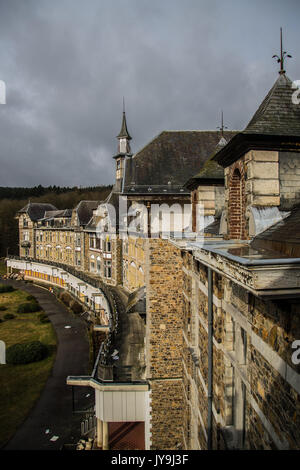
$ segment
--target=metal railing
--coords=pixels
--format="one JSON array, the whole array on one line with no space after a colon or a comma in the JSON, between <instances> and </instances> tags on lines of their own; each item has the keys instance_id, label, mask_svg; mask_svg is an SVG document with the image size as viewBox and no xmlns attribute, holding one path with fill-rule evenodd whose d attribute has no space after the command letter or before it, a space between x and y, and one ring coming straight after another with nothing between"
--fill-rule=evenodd
<instances>
[{"instance_id":1,"label":"metal railing","mask_svg":"<svg viewBox=\"0 0 300 470\"><path fill-rule=\"evenodd\" d=\"M75 277L92 286L101 290L105 297L109 305L109 331L105 339L102 343L95 365L97 372L94 370L93 374L95 379L97 375L100 380L105 380L112 381L119 374L119 370L115 365L112 356L118 338L119 338L121 331L121 323L120 319L121 315L125 313L125 309L122 302L116 294L111 286L107 286L101 279L96 279L88 274L73 267L65 264L48 260L43 260L27 257L22 257L15 255L9 255L5 258L8 259L21 260L19 261L48 265L62 269Z\"/></svg>"}]
</instances>

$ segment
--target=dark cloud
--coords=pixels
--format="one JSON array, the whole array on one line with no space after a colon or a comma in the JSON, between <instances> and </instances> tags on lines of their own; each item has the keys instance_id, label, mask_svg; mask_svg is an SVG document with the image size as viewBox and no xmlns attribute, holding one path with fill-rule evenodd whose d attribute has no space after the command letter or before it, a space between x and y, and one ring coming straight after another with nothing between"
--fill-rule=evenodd
<instances>
[{"instance_id":1,"label":"dark cloud","mask_svg":"<svg viewBox=\"0 0 300 470\"><path fill-rule=\"evenodd\" d=\"M122 98L125 94L128 124L133 140L133 150L138 150L163 129L214 129L219 125L220 111L224 109L226 124L233 129L244 128L277 76L277 65L271 58L279 49L279 27L283 25L286 49L295 57L288 64L289 77L300 80L300 70L296 47L300 34L297 22L299 15L299 2L270 0L248 2L244 1L174 0L89 0L85 2L75 0L0 0L0 78L7 83L7 105L0 105L0 185L94 185L113 181L114 167L112 156L117 148L116 136L121 124Z\"/></svg>"}]
</instances>

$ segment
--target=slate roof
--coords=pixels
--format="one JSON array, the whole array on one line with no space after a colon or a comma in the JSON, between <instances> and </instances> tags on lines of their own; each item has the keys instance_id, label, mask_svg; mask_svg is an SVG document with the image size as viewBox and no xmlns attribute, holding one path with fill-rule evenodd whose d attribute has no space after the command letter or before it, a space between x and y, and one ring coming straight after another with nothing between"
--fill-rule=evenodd
<instances>
[{"instance_id":1,"label":"slate roof","mask_svg":"<svg viewBox=\"0 0 300 470\"><path fill-rule=\"evenodd\" d=\"M290 215L267 229L258 235L252 240L251 245L254 249L259 249L263 248L277 251L291 257L300 257L300 208L298 207L292 210Z\"/></svg>"},{"instance_id":2,"label":"slate roof","mask_svg":"<svg viewBox=\"0 0 300 470\"><path fill-rule=\"evenodd\" d=\"M133 156L126 159L124 188L123 193L128 194L163 193L168 192L173 193L188 192L184 187L185 182L199 171L207 159L211 156L220 140L220 131L195 131L163 131L142 149ZM224 135L227 140L231 139L235 135L237 131L225 131Z\"/></svg>"},{"instance_id":3,"label":"slate roof","mask_svg":"<svg viewBox=\"0 0 300 470\"><path fill-rule=\"evenodd\" d=\"M277 80L259 107L243 132L249 134L257 133L262 134L298 136L300 137L300 108L299 104L293 104L292 96L295 90L292 86L292 81L284 74L280 74Z\"/></svg>"},{"instance_id":4,"label":"slate roof","mask_svg":"<svg viewBox=\"0 0 300 470\"><path fill-rule=\"evenodd\" d=\"M244 130L239 133L223 148L214 156L215 160L224 167L234 162L243 154L252 148L263 149L283 150L287 148L291 149L299 147L300 133L300 104L294 104L292 98L296 88L292 88L292 81L284 74L280 74L272 87L260 105L249 123Z\"/></svg>"},{"instance_id":5,"label":"slate roof","mask_svg":"<svg viewBox=\"0 0 300 470\"><path fill-rule=\"evenodd\" d=\"M45 203L33 203L29 202L27 205L17 212L17 214L20 214L25 213L29 216L32 221L36 221L44 217L45 212L50 211L57 211L57 208L51 204Z\"/></svg>"},{"instance_id":6,"label":"slate roof","mask_svg":"<svg viewBox=\"0 0 300 470\"><path fill-rule=\"evenodd\" d=\"M71 218L72 214L72 209L62 209L64 210L46 211L44 215L44 219L48 219L63 218Z\"/></svg>"},{"instance_id":7,"label":"slate roof","mask_svg":"<svg viewBox=\"0 0 300 470\"><path fill-rule=\"evenodd\" d=\"M75 210L77 213L80 225L85 225L89 222L93 215L93 211L96 210L99 205L101 201L88 201L82 200L84 201L80 201L78 205L76 206Z\"/></svg>"},{"instance_id":8,"label":"slate roof","mask_svg":"<svg viewBox=\"0 0 300 470\"><path fill-rule=\"evenodd\" d=\"M130 140L132 139L129 133L127 128L126 115L124 111L123 110L122 124L120 132L117 137L120 138L124 137Z\"/></svg>"},{"instance_id":9,"label":"slate roof","mask_svg":"<svg viewBox=\"0 0 300 470\"><path fill-rule=\"evenodd\" d=\"M191 178L185 183L185 187L191 190L195 189L201 184L224 184L224 169L217 162L213 160L213 158L217 151L225 145L227 144L227 141L223 136L218 143L213 153L205 163L199 172Z\"/></svg>"}]
</instances>

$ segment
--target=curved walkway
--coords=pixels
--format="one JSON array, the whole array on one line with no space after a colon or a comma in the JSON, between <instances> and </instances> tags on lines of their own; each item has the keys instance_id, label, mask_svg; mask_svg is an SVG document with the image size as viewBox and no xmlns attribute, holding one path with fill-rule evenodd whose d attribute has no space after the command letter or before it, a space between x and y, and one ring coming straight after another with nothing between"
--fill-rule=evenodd
<instances>
[{"instance_id":1,"label":"curved walkway","mask_svg":"<svg viewBox=\"0 0 300 470\"><path fill-rule=\"evenodd\" d=\"M43 309L47 314L55 330L57 338L57 349L54 367L38 400L28 416L12 438L4 448L6 450L41 450L60 449L63 444L76 442L80 435L80 423L83 418L80 414L72 414L72 392L71 387L66 385L66 376L71 375L89 375L89 344L85 322L71 313L47 290L22 281L1 281L1 283L8 283L35 296ZM94 404L94 392L89 388L81 387L76 389L75 398L75 409L86 409ZM60 436L56 441L49 440L54 436ZM65 326L72 326L66 329Z\"/></svg>"}]
</instances>

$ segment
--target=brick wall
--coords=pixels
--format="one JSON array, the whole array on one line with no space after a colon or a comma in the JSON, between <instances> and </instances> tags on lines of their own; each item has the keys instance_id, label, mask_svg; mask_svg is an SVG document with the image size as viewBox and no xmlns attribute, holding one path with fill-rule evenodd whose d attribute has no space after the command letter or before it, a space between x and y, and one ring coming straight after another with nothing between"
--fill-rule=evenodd
<instances>
[{"instance_id":1,"label":"brick wall","mask_svg":"<svg viewBox=\"0 0 300 470\"><path fill-rule=\"evenodd\" d=\"M239 161L231 167L228 179L229 179L228 198L228 227L229 229L228 234L230 239L246 239L247 237L246 233L245 214L245 180L244 167L242 161Z\"/></svg>"}]
</instances>

